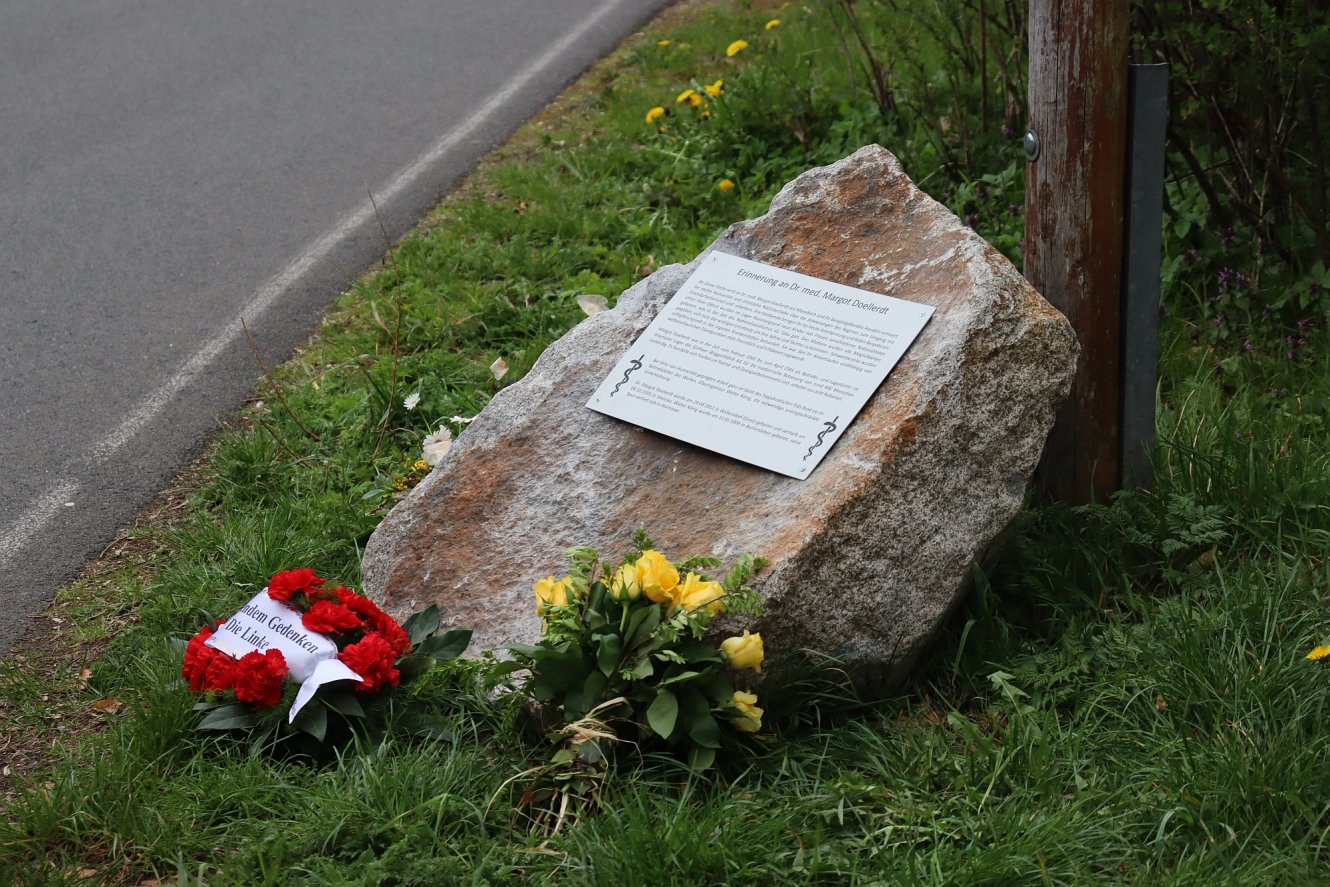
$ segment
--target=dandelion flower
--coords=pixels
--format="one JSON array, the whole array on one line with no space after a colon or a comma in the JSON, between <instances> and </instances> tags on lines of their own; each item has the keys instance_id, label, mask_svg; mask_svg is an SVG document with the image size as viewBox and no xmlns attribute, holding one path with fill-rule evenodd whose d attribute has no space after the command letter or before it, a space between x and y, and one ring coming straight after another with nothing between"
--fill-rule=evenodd
<instances>
[{"instance_id":1,"label":"dandelion flower","mask_svg":"<svg viewBox=\"0 0 1330 887\"><path fill-rule=\"evenodd\" d=\"M420 401L421 396L418 390L407 395L403 402L403 407L408 411L413 411Z\"/></svg>"},{"instance_id":2,"label":"dandelion flower","mask_svg":"<svg viewBox=\"0 0 1330 887\"><path fill-rule=\"evenodd\" d=\"M659 106L657 106L650 109L645 116L645 121L648 123L652 123L666 115L666 108Z\"/></svg>"},{"instance_id":3,"label":"dandelion flower","mask_svg":"<svg viewBox=\"0 0 1330 887\"><path fill-rule=\"evenodd\" d=\"M422 442L422 453L423 461L430 467L437 466L449 452L453 442L451 431L446 428L442 427L440 429L426 436Z\"/></svg>"},{"instance_id":4,"label":"dandelion flower","mask_svg":"<svg viewBox=\"0 0 1330 887\"><path fill-rule=\"evenodd\" d=\"M1313 661L1320 661L1330 656L1330 645L1317 645L1307 654L1306 659Z\"/></svg>"},{"instance_id":5,"label":"dandelion flower","mask_svg":"<svg viewBox=\"0 0 1330 887\"><path fill-rule=\"evenodd\" d=\"M770 19L764 26L764 30L770 30L779 27L781 23L779 19Z\"/></svg>"},{"instance_id":6,"label":"dandelion flower","mask_svg":"<svg viewBox=\"0 0 1330 887\"><path fill-rule=\"evenodd\" d=\"M657 46L662 48L667 47L671 45L671 41L667 39L657 40Z\"/></svg>"},{"instance_id":7,"label":"dandelion flower","mask_svg":"<svg viewBox=\"0 0 1330 887\"><path fill-rule=\"evenodd\" d=\"M700 97L696 91L696 90L689 88L680 93L676 99L676 103L692 102L695 100L700 101Z\"/></svg>"},{"instance_id":8,"label":"dandelion flower","mask_svg":"<svg viewBox=\"0 0 1330 887\"><path fill-rule=\"evenodd\" d=\"M730 192L735 186L732 180L727 178L720 181L717 186L721 192Z\"/></svg>"},{"instance_id":9,"label":"dandelion flower","mask_svg":"<svg viewBox=\"0 0 1330 887\"><path fill-rule=\"evenodd\" d=\"M724 89L724 83L723 79L719 79L712 83L704 86L704 89L707 94L712 97L719 97L722 93Z\"/></svg>"},{"instance_id":10,"label":"dandelion flower","mask_svg":"<svg viewBox=\"0 0 1330 887\"><path fill-rule=\"evenodd\" d=\"M733 42L726 48L726 57L733 57L748 47L747 41L741 39Z\"/></svg>"},{"instance_id":11,"label":"dandelion flower","mask_svg":"<svg viewBox=\"0 0 1330 887\"><path fill-rule=\"evenodd\" d=\"M500 357L495 360L489 367L491 373L496 381L501 380L508 371L508 366L504 360Z\"/></svg>"}]
</instances>

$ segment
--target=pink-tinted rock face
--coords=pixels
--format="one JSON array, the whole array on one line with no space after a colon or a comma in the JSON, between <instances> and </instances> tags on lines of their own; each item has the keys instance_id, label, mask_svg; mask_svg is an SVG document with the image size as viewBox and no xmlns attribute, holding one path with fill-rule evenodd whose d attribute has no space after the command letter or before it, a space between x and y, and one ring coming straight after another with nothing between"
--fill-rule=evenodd
<instances>
[{"instance_id":1,"label":"pink-tinted rock face","mask_svg":"<svg viewBox=\"0 0 1330 887\"><path fill-rule=\"evenodd\" d=\"M593 390L697 264L665 267L623 294L615 310L591 316L549 348L526 378L500 393L460 438L444 461L382 522L366 549L362 567L366 590L398 617L434 601L449 624L475 628L474 652L540 636L530 585L547 574L563 575L565 549L586 544L617 558L640 526L673 558L712 553L729 563L742 552L762 553L772 563L757 583L767 612L748 626L762 632L769 658L804 647L840 656L867 678L897 680L962 592L972 563L1015 517L1059 403L1068 392L1078 350L1071 328L998 252L910 182L891 153L872 145L829 167L810 170L782 189L765 216L732 226L712 245L713 249L936 307L930 323L811 477L803 482L729 460L593 412L584 406Z\"/></svg>"}]
</instances>

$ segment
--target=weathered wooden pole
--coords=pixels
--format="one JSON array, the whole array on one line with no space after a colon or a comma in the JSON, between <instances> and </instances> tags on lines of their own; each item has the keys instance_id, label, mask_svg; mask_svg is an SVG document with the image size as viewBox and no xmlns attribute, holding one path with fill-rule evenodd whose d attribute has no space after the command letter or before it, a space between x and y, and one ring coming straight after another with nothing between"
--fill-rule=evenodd
<instances>
[{"instance_id":1,"label":"weathered wooden pole","mask_svg":"<svg viewBox=\"0 0 1330 887\"><path fill-rule=\"evenodd\" d=\"M1039 292L1067 316L1081 342L1082 356L1072 394L1062 409L1047 443L1039 473L1039 483L1050 496L1067 502L1104 501L1120 484L1120 389L1121 286L1127 99L1129 0L1029 0L1029 131L1026 136L1025 275Z\"/></svg>"}]
</instances>

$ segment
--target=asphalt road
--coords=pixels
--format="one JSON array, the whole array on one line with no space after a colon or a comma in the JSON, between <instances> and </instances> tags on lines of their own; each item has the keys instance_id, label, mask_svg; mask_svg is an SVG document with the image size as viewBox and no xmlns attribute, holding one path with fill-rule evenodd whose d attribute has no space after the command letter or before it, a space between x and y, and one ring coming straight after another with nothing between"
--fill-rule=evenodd
<instances>
[{"instance_id":1,"label":"asphalt road","mask_svg":"<svg viewBox=\"0 0 1330 887\"><path fill-rule=\"evenodd\" d=\"M405 231L485 153L669 0L393 0L371 4L360 0L124 0L112 3L0 0L0 655L9 649L56 590L116 535L251 392L259 373L240 329L242 315L271 363L283 360L314 328L323 310L383 249L366 193L373 191L393 237Z\"/></svg>"}]
</instances>

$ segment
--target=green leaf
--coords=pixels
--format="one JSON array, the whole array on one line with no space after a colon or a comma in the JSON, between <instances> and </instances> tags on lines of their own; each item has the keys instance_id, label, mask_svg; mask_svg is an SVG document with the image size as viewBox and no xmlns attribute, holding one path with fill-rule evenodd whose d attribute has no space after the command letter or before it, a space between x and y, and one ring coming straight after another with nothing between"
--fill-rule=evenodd
<instances>
[{"instance_id":1,"label":"green leaf","mask_svg":"<svg viewBox=\"0 0 1330 887\"><path fill-rule=\"evenodd\" d=\"M659 626L662 618L662 606L654 604L649 604L641 607L630 616L624 632L623 643L625 647L631 648L633 644L639 642L646 637Z\"/></svg>"},{"instance_id":2,"label":"green leaf","mask_svg":"<svg viewBox=\"0 0 1330 887\"><path fill-rule=\"evenodd\" d=\"M525 663L512 660L493 662L486 670L485 679L487 684L492 685L512 674L527 667Z\"/></svg>"},{"instance_id":3,"label":"green leaf","mask_svg":"<svg viewBox=\"0 0 1330 887\"><path fill-rule=\"evenodd\" d=\"M724 658L717 647L702 641L692 640L687 640L677 644L677 651L689 664L696 665L711 662L724 664Z\"/></svg>"},{"instance_id":4,"label":"green leaf","mask_svg":"<svg viewBox=\"0 0 1330 887\"><path fill-rule=\"evenodd\" d=\"M201 730L219 730L252 728L257 722L255 715L246 703L235 702L217 707L201 720L197 728Z\"/></svg>"},{"instance_id":5,"label":"green leaf","mask_svg":"<svg viewBox=\"0 0 1330 887\"><path fill-rule=\"evenodd\" d=\"M292 727L310 735L321 743L326 735L328 719L327 714L328 709L316 699L302 709L292 723Z\"/></svg>"},{"instance_id":6,"label":"green leaf","mask_svg":"<svg viewBox=\"0 0 1330 887\"><path fill-rule=\"evenodd\" d=\"M588 674L581 691L585 706L585 711L589 711L597 705L600 701L608 681L606 676L600 672L594 671Z\"/></svg>"},{"instance_id":7,"label":"green leaf","mask_svg":"<svg viewBox=\"0 0 1330 887\"><path fill-rule=\"evenodd\" d=\"M683 707L686 731L690 739L699 746L717 749L720 745L720 731L706 698L695 689L689 688L683 694Z\"/></svg>"},{"instance_id":8,"label":"green leaf","mask_svg":"<svg viewBox=\"0 0 1330 887\"><path fill-rule=\"evenodd\" d=\"M667 690L660 689L646 714L648 723L652 730L663 738L668 739L675 729L678 713L678 702L673 693Z\"/></svg>"},{"instance_id":9,"label":"green leaf","mask_svg":"<svg viewBox=\"0 0 1330 887\"><path fill-rule=\"evenodd\" d=\"M689 757L689 768L692 772L700 774L710 768L714 763L716 755L716 749L709 747L695 746L690 750Z\"/></svg>"},{"instance_id":10,"label":"green leaf","mask_svg":"<svg viewBox=\"0 0 1330 887\"><path fill-rule=\"evenodd\" d=\"M403 629L407 632L412 646L419 644L434 633L438 628L440 621L440 614L437 605L432 604L427 608L413 614L402 624Z\"/></svg>"},{"instance_id":11,"label":"green leaf","mask_svg":"<svg viewBox=\"0 0 1330 887\"><path fill-rule=\"evenodd\" d=\"M532 691L540 701L547 701L581 687L589 670L579 652L569 651L556 651L545 649L532 665L533 676Z\"/></svg>"},{"instance_id":12,"label":"green leaf","mask_svg":"<svg viewBox=\"0 0 1330 887\"><path fill-rule=\"evenodd\" d=\"M427 671L435 665L437 661L434 657L417 653L400 659L397 663L397 667L400 673L400 680L405 681L412 680Z\"/></svg>"},{"instance_id":13,"label":"green leaf","mask_svg":"<svg viewBox=\"0 0 1330 887\"><path fill-rule=\"evenodd\" d=\"M664 686L688 680L698 676L702 673L698 671L685 671L672 676L660 682L660 686Z\"/></svg>"},{"instance_id":14,"label":"green leaf","mask_svg":"<svg viewBox=\"0 0 1330 887\"><path fill-rule=\"evenodd\" d=\"M365 717L365 712L359 700L349 686L342 686L333 688L321 694L324 703L331 709L347 717Z\"/></svg>"},{"instance_id":15,"label":"green leaf","mask_svg":"<svg viewBox=\"0 0 1330 887\"><path fill-rule=\"evenodd\" d=\"M509 651L515 655L527 658L534 658L540 653L547 648L540 645L536 645L515 643L508 646Z\"/></svg>"},{"instance_id":16,"label":"green leaf","mask_svg":"<svg viewBox=\"0 0 1330 887\"><path fill-rule=\"evenodd\" d=\"M619 662L621 649L621 640L618 635L613 634L597 635L595 639L598 645L597 656L597 664L602 674L608 677L613 674Z\"/></svg>"},{"instance_id":17,"label":"green leaf","mask_svg":"<svg viewBox=\"0 0 1330 887\"><path fill-rule=\"evenodd\" d=\"M654 665L649 657L642 657L635 665L632 669L627 671L627 674L630 679L636 679L640 680L650 677L654 672Z\"/></svg>"},{"instance_id":18,"label":"green leaf","mask_svg":"<svg viewBox=\"0 0 1330 887\"><path fill-rule=\"evenodd\" d=\"M461 655L469 644L472 636L472 629L453 629L442 635L436 635L421 645L420 651L429 655L440 661L446 661L454 659Z\"/></svg>"}]
</instances>

